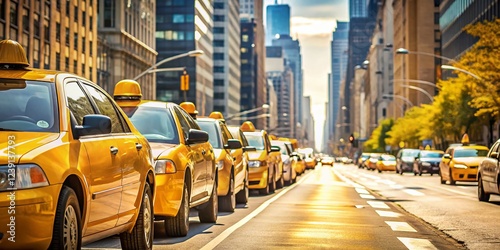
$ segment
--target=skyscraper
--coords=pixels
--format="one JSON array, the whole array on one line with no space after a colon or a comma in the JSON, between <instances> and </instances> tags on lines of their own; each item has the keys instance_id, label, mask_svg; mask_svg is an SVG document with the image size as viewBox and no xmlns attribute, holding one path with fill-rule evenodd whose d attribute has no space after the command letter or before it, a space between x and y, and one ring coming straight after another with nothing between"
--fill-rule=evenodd
<instances>
[{"instance_id":1,"label":"skyscraper","mask_svg":"<svg viewBox=\"0 0 500 250\"><path fill-rule=\"evenodd\" d=\"M266 9L266 45L272 45L272 39L276 38L280 35L290 35L290 6L286 4L277 4L276 0L274 5L268 5Z\"/></svg>"},{"instance_id":2,"label":"skyscraper","mask_svg":"<svg viewBox=\"0 0 500 250\"><path fill-rule=\"evenodd\" d=\"M367 0L349 0L349 16L350 18L363 17L367 17Z\"/></svg>"},{"instance_id":3,"label":"skyscraper","mask_svg":"<svg viewBox=\"0 0 500 250\"><path fill-rule=\"evenodd\" d=\"M240 112L240 90L241 86L240 81L240 30L239 7L239 0L215 0L214 5L214 16L218 17L214 22L214 106L213 110L221 112L226 116Z\"/></svg>"},{"instance_id":4,"label":"skyscraper","mask_svg":"<svg viewBox=\"0 0 500 250\"><path fill-rule=\"evenodd\" d=\"M202 56L194 57L185 57L170 61L159 66L161 68L172 68L185 67L188 75L189 73L189 89L186 100L195 103L200 115L208 115L214 108L213 97L214 90L213 83L213 43L217 44L223 41L213 39L213 22L223 18L221 15L213 15L213 9L209 1L196 0L192 1L184 0L178 0L176 1L158 1L156 11L156 46L158 53L158 61L197 49L205 51ZM156 96L158 100L179 103L184 101L183 94L180 88L180 83L179 79L182 72L171 71L157 73L157 91Z\"/></svg>"},{"instance_id":5,"label":"skyscraper","mask_svg":"<svg viewBox=\"0 0 500 250\"><path fill-rule=\"evenodd\" d=\"M333 34L333 38L331 44L331 78L328 96L328 131L324 134L328 138L333 138L333 134L337 121L337 117L341 107L340 102L340 84L345 75L348 59L347 53L349 37L349 22L341 22L337 21L336 28Z\"/></svg>"}]
</instances>

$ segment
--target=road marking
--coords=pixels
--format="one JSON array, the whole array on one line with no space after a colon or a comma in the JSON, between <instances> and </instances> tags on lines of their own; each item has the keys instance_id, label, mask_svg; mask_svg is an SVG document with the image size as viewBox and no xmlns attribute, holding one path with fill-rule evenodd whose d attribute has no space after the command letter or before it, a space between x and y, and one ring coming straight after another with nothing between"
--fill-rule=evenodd
<instances>
[{"instance_id":1,"label":"road marking","mask_svg":"<svg viewBox=\"0 0 500 250\"><path fill-rule=\"evenodd\" d=\"M411 195L416 196L425 196L425 194L416 190L410 189L404 189L403 191Z\"/></svg>"},{"instance_id":2,"label":"road marking","mask_svg":"<svg viewBox=\"0 0 500 250\"><path fill-rule=\"evenodd\" d=\"M405 222L387 221L385 221L391 228L394 231L398 231L413 232L417 232L416 230L407 223Z\"/></svg>"},{"instance_id":3,"label":"road marking","mask_svg":"<svg viewBox=\"0 0 500 250\"><path fill-rule=\"evenodd\" d=\"M288 192L296 187L307 179L309 179L311 175L310 176L310 171L305 178L300 179L294 186L290 186L262 204L256 209L249 214L241 220L236 223L232 226L228 228L212 240L205 245L201 250L209 250L213 249L240 227L244 225L259 214L272 203Z\"/></svg>"},{"instance_id":4,"label":"road marking","mask_svg":"<svg viewBox=\"0 0 500 250\"><path fill-rule=\"evenodd\" d=\"M390 211L374 210L380 215L378 216L385 217L392 217L396 218L402 216L400 213L398 213Z\"/></svg>"},{"instance_id":5,"label":"road marking","mask_svg":"<svg viewBox=\"0 0 500 250\"><path fill-rule=\"evenodd\" d=\"M364 206L362 205L355 205L355 207L359 209L360 208L364 208Z\"/></svg>"},{"instance_id":6,"label":"road marking","mask_svg":"<svg viewBox=\"0 0 500 250\"><path fill-rule=\"evenodd\" d=\"M356 191L360 194L370 194L366 189L362 188L355 188Z\"/></svg>"},{"instance_id":7,"label":"road marking","mask_svg":"<svg viewBox=\"0 0 500 250\"><path fill-rule=\"evenodd\" d=\"M377 201L367 201L367 202L371 207L376 208L385 209L389 209L389 207L385 202Z\"/></svg>"},{"instance_id":8,"label":"road marking","mask_svg":"<svg viewBox=\"0 0 500 250\"><path fill-rule=\"evenodd\" d=\"M437 250L437 249L430 241L425 239L409 238L401 237L397 237L408 249L413 250L420 250L424 249L429 250Z\"/></svg>"},{"instance_id":9,"label":"road marking","mask_svg":"<svg viewBox=\"0 0 500 250\"><path fill-rule=\"evenodd\" d=\"M376 199L373 195L367 194L360 194L360 197L364 199Z\"/></svg>"}]
</instances>

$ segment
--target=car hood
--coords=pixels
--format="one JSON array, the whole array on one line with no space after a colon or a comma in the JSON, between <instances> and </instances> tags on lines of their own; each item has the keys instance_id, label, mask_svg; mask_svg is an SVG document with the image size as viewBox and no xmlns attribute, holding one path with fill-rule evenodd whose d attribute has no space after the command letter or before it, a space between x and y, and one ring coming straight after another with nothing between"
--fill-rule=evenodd
<instances>
[{"instance_id":1,"label":"car hood","mask_svg":"<svg viewBox=\"0 0 500 250\"><path fill-rule=\"evenodd\" d=\"M260 150L256 151L248 152L249 161L250 160L265 160L266 152L263 150Z\"/></svg>"},{"instance_id":2,"label":"car hood","mask_svg":"<svg viewBox=\"0 0 500 250\"><path fill-rule=\"evenodd\" d=\"M59 138L59 133L46 133L24 132L0 133L2 138L3 138L0 142L0 165L9 163L9 153L11 156L15 153L15 158L14 162L12 162L12 158L10 159L11 163L17 163L18 163L22 156L29 152L33 150L56 140Z\"/></svg>"},{"instance_id":3,"label":"car hood","mask_svg":"<svg viewBox=\"0 0 500 250\"><path fill-rule=\"evenodd\" d=\"M453 158L453 162L456 164L464 164L469 166L470 165L480 165L478 164L486 158L487 157L464 157L462 158Z\"/></svg>"},{"instance_id":4,"label":"car hood","mask_svg":"<svg viewBox=\"0 0 500 250\"><path fill-rule=\"evenodd\" d=\"M152 149L152 153L155 160L159 159L160 156L164 154L168 154L168 152L172 150L177 144L161 143L155 143L150 142L150 145Z\"/></svg>"}]
</instances>

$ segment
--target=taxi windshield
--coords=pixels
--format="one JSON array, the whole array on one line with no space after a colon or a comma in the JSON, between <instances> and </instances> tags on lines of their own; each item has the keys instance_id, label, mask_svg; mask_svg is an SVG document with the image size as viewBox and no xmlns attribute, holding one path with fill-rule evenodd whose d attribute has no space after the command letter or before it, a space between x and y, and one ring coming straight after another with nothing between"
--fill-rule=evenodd
<instances>
[{"instance_id":1,"label":"taxi windshield","mask_svg":"<svg viewBox=\"0 0 500 250\"><path fill-rule=\"evenodd\" d=\"M57 102L54 84L46 82L34 81L29 81L14 79L0 79L0 131L46 132L59 132L59 126Z\"/></svg>"},{"instance_id":2,"label":"taxi windshield","mask_svg":"<svg viewBox=\"0 0 500 250\"><path fill-rule=\"evenodd\" d=\"M179 140L178 132L175 125L173 118L170 112L166 108L152 107L140 107L126 107L122 108L136 128L145 136L148 141L153 142L167 143L178 144Z\"/></svg>"},{"instance_id":3,"label":"taxi windshield","mask_svg":"<svg viewBox=\"0 0 500 250\"><path fill-rule=\"evenodd\" d=\"M421 158L441 158L443 155L443 153L437 152L426 152L422 151L420 154Z\"/></svg>"},{"instance_id":4,"label":"taxi windshield","mask_svg":"<svg viewBox=\"0 0 500 250\"><path fill-rule=\"evenodd\" d=\"M392 155L382 155L381 157L383 161L394 161L397 159Z\"/></svg>"},{"instance_id":5,"label":"taxi windshield","mask_svg":"<svg viewBox=\"0 0 500 250\"><path fill-rule=\"evenodd\" d=\"M265 149L264 142L262 136L254 135L246 135L247 140L249 144L249 145L254 147L258 150L263 150Z\"/></svg>"},{"instance_id":6,"label":"taxi windshield","mask_svg":"<svg viewBox=\"0 0 500 250\"><path fill-rule=\"evenodd\" d=\"M489 150L476 149L470 148L472 149L461 149L455 150L454 155L455 158L472 157L483 157L487 155L488 151Z\"/></svg>"},{"instance_id":7,"label":"taxi windshield","mask_svg":"<svg viewBox=\"0 0 500 250\"><path fill-rule=\"evenodd\" d=\"M213 122L196 120L201 129L202 130L208 133L209 137L209 141L213 148L220 149L222 148L217 130L216 124Z\"/></svg>"}]
</instances>

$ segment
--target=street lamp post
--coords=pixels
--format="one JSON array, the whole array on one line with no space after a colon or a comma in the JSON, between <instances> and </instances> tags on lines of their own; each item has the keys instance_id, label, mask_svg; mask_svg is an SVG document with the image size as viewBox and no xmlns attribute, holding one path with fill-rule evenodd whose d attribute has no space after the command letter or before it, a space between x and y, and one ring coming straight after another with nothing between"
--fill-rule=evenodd
<instances>
[{"instance_id":1,"label":"street lamp post","mask_svg":"<svg viewBox=\"0 0 500 250\"><path fill-rule=\"evenodd\" d=\"M399 86L404 87L418 91L424 94L429 98L432 103L433 99L433 98L431 94L423 89L415 86L403 84Z\"/></svg>"},{"instance_id":2,"label":"street lamp post","mask_svg":"<svg viewBox=\"0 0 500 250\"><path fill-rule=\"evenodd\" d=\"M446 57L430 53L424 52L414 51L410 51L404 48L400 48L396 50L396 54L416 54L430 56L441 59L446 60L450 62L455 62L455 63L457 62L453 59Z\"/></svg>"},{"instance_id":3,"label":"street lamp post","mask_svg":"<svg viewBox=\"0 0 500 250\"><path fill-rule=\"evenodd\" d=\"M150 71L163 64L170 61L187 56L192 57L200 56L201 55L205 53L201 50L193 50L191 51L166 58L158 62L157 63L133 78L133 80L137 80L138 79L146 74L150 73Z\"/></svg>"},{"instance_id":4,"label":"street lamp post","mask_svg":"<svg viewBox=\"0 0 500 250\"><path fill-rule=\"evenodd\" d=\"M227 116L225 119L226 120L236 119L236 118L249 113L255 112L260 110L267 109L270 107L268 104L264 104L260 107L259 107L244 111L231 115ZM252 118L245 118L248 119L254 119Z\"/></svg>"},{"instance_id":5,"label":"street lamp post","mask_svg":"<svg viewBox=\"0 0 500 250\"><path fill-rule=\"evenodd\" d=\"M392 82L410 82L422 84L427 85L440 89L441 88L434 83L429 81L413 79L393 79Z\"/></svg>"},{"instance_id":6,"label":"street lamp post","mask_svg":"<svg viewBox=\"0 0 500 250\"><path fill-rule=\"evenodd\" d=\"M451 70L455 70L469 75L473 77L478 80L483 80L480 77L464 69L456 67L449 65L441 65L441 68L444 69Z\"/></svg>"}]
</instances>

